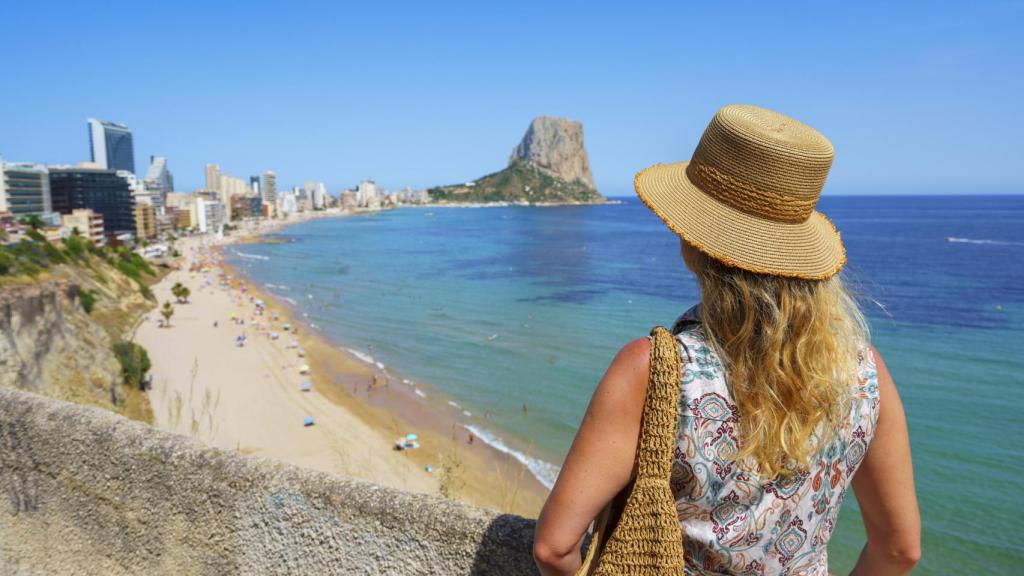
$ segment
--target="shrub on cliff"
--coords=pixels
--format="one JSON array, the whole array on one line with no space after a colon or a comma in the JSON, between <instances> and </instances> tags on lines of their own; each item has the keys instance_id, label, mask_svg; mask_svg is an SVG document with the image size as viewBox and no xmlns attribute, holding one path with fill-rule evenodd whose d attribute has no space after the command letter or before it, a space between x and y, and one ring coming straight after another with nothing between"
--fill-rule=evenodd
<instances>
[{"instance_id":1,"label":"shrub on cliff","mask_svg":"<svg viewBox=\"0 0 1024 576\"><path fill-rule=\"evenodd\" d=\"M81 289L78 294L79 301L83 309L87 314L91 314L96 302L96 293L87 289Z\"/></svg>"},{"instance_id":2,"label":"shrub on cliff","mask_svg":"<svg viewBox=\"0 0 1024 576\"><path fill-rule=\"evenodd\" d=\"M136 343L128 341L121 341L113 344L113 351L120 364L125 384L143 390L143 379L151 367L151 363L145 348Z\"/></svg>"},{"instance_id":3,"label":"shrub on cliff","mask_svg":"<svg viewBox=\"0 0 1024 576\"><path fill-rule=\"evenodd\" d=\"M143 274L150 276L157 275L150 265L139 255L123 247L116 248L116 262L115 266L121 273L135 281L139 288L140 293L148 300L154 300L153 294L143 279Z\"/></svg>"},{"instance_id":4,"label":"shrub on cliff","mask_svg":"<svg viewBox=\"0 0 1024 576\"><path fill-rule=\"evenodd\" d=\"M42 246L48 260L52 264L63 264L69 261L63 252L55 246L49 242L44 240Z\"/></svg>"},{"instance_id":5,"label":"shrub on cliff","mask_svg":"<svg viewBox=\"0 0 1024 576\"><path fill-rule=\"evenodd\" d=\"M91 251L90 248L94 245L90 241L84 238L76 230L68 237L61 239L66 251L72 258L84 261Z\"/></svg>"},{"instance_id":6,"label":"shrub on cliff","mask_svg":"<svg viewBox=\"0 0 1024 576\"><path fill-rule=\"evenodd\" d=\"M0 247L0 275L5 275L13 269L15 265L15 258L4 248Z\"/></svg>"},{"instance_id":7,"label":"shrub on cliff","mask_svg":"<svg viewBox=\"0 0 1024 576\"><path fill-rule=\"evenodd\" d=\"M16 262L15 272L33 276L49 266L49 260L45 250L39 243L23 239L9 249Z\"/></svg>"}]
</instances>

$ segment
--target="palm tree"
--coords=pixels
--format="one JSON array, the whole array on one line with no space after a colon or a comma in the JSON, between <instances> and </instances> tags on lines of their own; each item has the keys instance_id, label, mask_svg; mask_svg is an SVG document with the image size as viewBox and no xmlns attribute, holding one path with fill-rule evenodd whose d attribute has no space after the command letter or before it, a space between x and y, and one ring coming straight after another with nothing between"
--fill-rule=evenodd
<instances>
[{"instance_id":1,"label":"palm tree","mask_svg":"<svg viewBox=\"0 0 1024 576\"><path fill-rule=\"evenodd\" d=\"M170 319L174 313L174 309L170 301L165 301L163 306L160 311L160 313L164 319L164 327L170 327Z\"/></svg>"},{"instance_id":2,"label":"palm tree","mask_svg":"<svg viewBox=\"0 0 1024 576\"><path fill-rule=\"evenodd\" d=\"M172 294L176 297L178 303L183 303L187 302L187 299L190 294L190 290L180 282L176 282L171 289Z\"/></svg>"}]
</instances>

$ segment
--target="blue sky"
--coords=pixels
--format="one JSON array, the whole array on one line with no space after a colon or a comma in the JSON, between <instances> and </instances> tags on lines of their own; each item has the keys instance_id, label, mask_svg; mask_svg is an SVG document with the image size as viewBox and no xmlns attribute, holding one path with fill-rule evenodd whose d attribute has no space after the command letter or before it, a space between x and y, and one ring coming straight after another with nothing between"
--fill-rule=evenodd
<instances>
[{"instance_id":1,"label":"blue sky","mask_svg":"<svg viewBox=\"0 0 1024 576\"><path fill-rule=\"evenodd\" d=\"M1024 193L1024 2L818 2L777 7L774 3L556 3L300 2L247 2L7 2L0 18L0 52L4 61L0 106L0 152L7 160L64 163L88 160L86 116L128 123L134 132L137 169L142 173L151 154L167 156L179 190L201 186L206 161L242 178L272 168L281 186L322 179L333 193L368 176L389 187L422 187L471 179L501 168L534 115L549 114L582 120L597 188L608 195L632 194L632 174L650 164L688 159L707 121L719 106L734 102L755 103L790 114L818 128L835 143L837 154L827 193Z\"/></svg>"}]
</instances>

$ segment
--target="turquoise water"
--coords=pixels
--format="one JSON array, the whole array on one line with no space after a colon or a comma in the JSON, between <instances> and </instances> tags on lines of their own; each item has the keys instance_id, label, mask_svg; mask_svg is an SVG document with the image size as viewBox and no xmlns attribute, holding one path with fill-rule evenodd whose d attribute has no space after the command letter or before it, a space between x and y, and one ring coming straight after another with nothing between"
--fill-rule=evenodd
<instances>
[{"instance_id":1,"label":"turquoise water","mask_svg":"<svg viewBox=\"0 0 1024 576\"><path fill-rule=\"evenodd\" d=\"M484 440L498 444L525 460L540 479L550 481L567 449L594 386L619 347L658 324L667 324L698 299L696 285L681 264L676 238L635 199L618 205L540 208L517 207L476 209L411 208L364 216L319 220L288 227L279 235L286 243L246 245L227 251L228 260L273 293L287 299L328 337L385 365L403 376L426 384L459 405L450 409ZM876 342L897 382L908 412L925 533L921 574L972 573L1016 574L1024 559L1016 534L1022 523L1024 399L1024 197L825 197L821 206L842 231L851 263L844 273L864 297ZM830 549L834 571L850 569L864 538L853 498L846 504Z\"/></svg>"}]
</instances>

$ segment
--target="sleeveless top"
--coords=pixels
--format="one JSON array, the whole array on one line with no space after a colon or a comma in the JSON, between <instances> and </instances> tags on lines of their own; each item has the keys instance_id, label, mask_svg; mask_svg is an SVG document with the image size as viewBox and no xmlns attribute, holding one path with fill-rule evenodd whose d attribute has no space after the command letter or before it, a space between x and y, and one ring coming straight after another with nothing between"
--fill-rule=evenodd
<instances>
[{"instance_id":1,"label":"sleeveless top","mask_svg":"<svg viewBox=\"0 0 1024 576\"><path fill-rule=\"evenodd\" d=\"M699 318L699 304L682 315L673 326L683 362L677 441L674 457L671 484L683 532L687 575L754 575L771 574L828 576L827 548L845 492L873 437L879 409L877 374L872 354L866 346L858 356L859 380L851 383L851 412L844 426L811 462L807 472L764 482L734 459L739 449L739 416L721 361L707 341Z\"/></svg>"}]
</instances>

